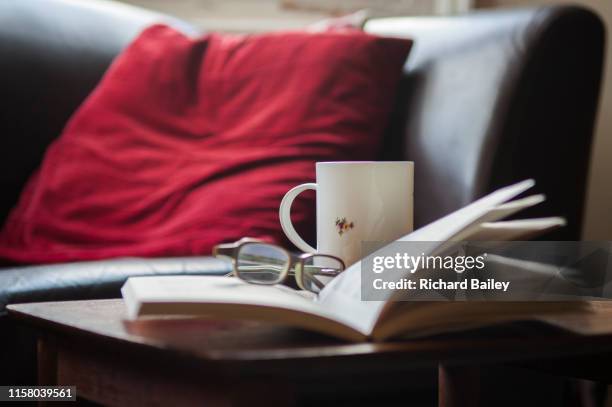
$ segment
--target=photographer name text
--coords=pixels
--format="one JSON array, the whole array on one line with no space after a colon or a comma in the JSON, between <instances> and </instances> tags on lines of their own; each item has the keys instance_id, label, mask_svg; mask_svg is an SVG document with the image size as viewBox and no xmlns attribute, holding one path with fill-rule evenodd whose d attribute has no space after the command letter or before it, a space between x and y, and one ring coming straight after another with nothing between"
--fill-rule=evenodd
<instances>
[{"instance_id":1,"label":"photographer name text","mask_svg":"<svg viewBox=\"0 0 612 407\"><path fill-rule=\"evenodd\" d=\"M387 281L380 279L373 279L373 288L377 290L469 290L494 290L506 292L510 285L510 281L498 281L494 279L490 279L482 280L474 278L460 281L445 281L441 279L421 278L415 280L404 278L397 281Z\"/></svg>"}]
</instances>

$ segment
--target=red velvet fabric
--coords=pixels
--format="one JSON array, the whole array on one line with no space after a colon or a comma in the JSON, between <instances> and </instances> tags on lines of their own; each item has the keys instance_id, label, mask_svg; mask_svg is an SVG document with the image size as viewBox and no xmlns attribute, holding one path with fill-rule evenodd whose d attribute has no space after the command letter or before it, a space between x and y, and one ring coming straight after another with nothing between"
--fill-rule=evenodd
<instances>
[{"instance_id":1,"label":"red velvet fabric","mask_svg":"<svg viewBox=\"0 0 612 407\"><path fill-rule=\"evenodd\" d=\"M126 256L163 256L208 254L214 244L250 236L279 242L284 241L278 218L278 206L285 191L300 183L313 181L315 161L376 159L394 99L395 89L412 42L405 40L380 38L356 31L318 33L290 32L248 36L210 35L192 39L166 26L158 25L146 29L114 62L100 83L70 120L62 134L50 147L39 170L33 175L0 234L0 258L27 263L71 261ZM294 212L298 225L314 221L314 203L309 199L296 201Z\"/></svg>"}]
</instances>

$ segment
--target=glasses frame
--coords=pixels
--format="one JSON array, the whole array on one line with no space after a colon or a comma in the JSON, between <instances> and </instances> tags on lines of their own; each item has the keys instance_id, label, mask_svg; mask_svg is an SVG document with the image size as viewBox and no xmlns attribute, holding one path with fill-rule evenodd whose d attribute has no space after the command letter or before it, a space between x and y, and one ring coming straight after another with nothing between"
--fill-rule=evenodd
<instances>
[{"instance_id":1,"label":"glasses frame","mask_svg":"<svg viewBox=\"0 0 612 407\"><path fill-rule=\"evenodd\" d=\"M241 248L246 245L253 244L263 244L271 246L284 252L289 260L280 275L278 280L273 282L253 281L247 281L251 284L262 285L271 285L283 283L289 275L293 275L299 288L303 290L313 292L313 291L306 288L303 280L305 275L304 270L306 261L314 257L326 257L338 261L342 266L342 271L332 276L336 277L347 268L342 259L336 256L324 254L312 253L296 254L291 252L280 246L252 238L243 238L238 241L231 243L220 244L213 247L212 253L214 257L223 257L229 259L232 263L233 270L225 276L235 276L243 280L238 272L237 256ZM318 280L312 280L317 284ZM318 288L323 289L323 286Z\"/></svg>"}]
</instances>

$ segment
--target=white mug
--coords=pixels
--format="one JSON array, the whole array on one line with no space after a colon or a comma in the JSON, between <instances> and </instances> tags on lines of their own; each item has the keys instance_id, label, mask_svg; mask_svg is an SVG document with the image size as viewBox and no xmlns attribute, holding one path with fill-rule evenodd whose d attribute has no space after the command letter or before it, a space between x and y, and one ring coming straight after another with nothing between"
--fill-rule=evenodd
<instances>
[{"instance_id":1,"label":"white mug","mask_svg":"<svg viewBox=\"0 0 612 407\"><path fill-rule=\"evenodd\" d=\"M279 214L282 229L292 243L299 249L305 252L334 255L343 259L347 267L361 259L361 241L392 241L411 232L413 228L413 181L414 167L412 162L317 162L316 167L316 183L306 183L293 188L284 197L280 205ZM291 223L290 210L294 199L302 192L308 189L316 190L316 225L317 247L313 248L300 237Z\"/></svg>"}]
</instances>

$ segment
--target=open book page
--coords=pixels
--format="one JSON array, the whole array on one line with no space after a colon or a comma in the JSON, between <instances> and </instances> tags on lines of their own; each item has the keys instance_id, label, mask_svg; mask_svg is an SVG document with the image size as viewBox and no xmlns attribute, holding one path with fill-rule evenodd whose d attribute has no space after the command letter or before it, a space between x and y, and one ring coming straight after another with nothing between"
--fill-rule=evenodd
<instances>
[{"instance_id":1,"label":"open book page","mask_svg":"<svg viewBox=\"0 0 612 407\"><path fill-rule=\"evenodd\" d=\"M415 337L496 324L513 321L542 320L563 320L565 315L589 315L591 310L588 302L489 302L485 308L480 302L467 302L432 302L398 303L376 327L372 337L375 341L381 341L392 338L403 337Z\"/></svg>"},{"instance_id":2,"label":"open book page","mask_svg":"<svg viewBox=\"0 0 612 407\"><path fill-rule=\"evenodd\" d=\"M399 241L433 241L462 240L457 238L461 232L484 221L494 221L509 215L504 211L500 211L498 206L506 202L534 186L535 182L532 180L526 180L516 184L500 189L462 208L399 239Z\"/></svg>"},{"instance_id":3,"label":"open book page","mask_svg":"<svg viewBox=\"0 0 612 407\"><path fill-rule=\"evenodd\" d=\"M572 277L579 273L568 267L561 268L557 265L527 260L489 253L487 257L487 267L475 273L483 280L494 278L508 282L513 286L512 294L498 291L476 292L466 293L466 298L476 299L526 301L533 303L537 301L545 301L574 300L588 297L592 292L592 288L584 285L583 281Z\"/></svg>"},{"instance_id":4,"label":"open book page","mask_svg":"<svg viewBox=\"0 0 612 407\"><path fill-rule=\"evenodd\" d=\"M551 217L547 218L541 218L517 220L492 222L481 223L466 240L495 241L524 240L557 228L564 226L566 223L565 219L558 217Z\"/></svg>"},{"instance_id":5,"label":"open book page","mask_svg":"<svg viewBox=\"0 0 612 407\"><path fill-rule=\"evenodd\" d=\"M606 335L612 333L612 302L608 301L589 301L583 303L584 307L589 307L588 311L583 310L565 313L550 314L542 315L538 319L546 323L574 332L584 335Z\"/></svg>"},{"instance_id":6,"label":"open book page","mask_svg":"<svg viewBox=\"0 0 612 407\"><path fill-rule=\"evenodd\" d=\"M154 276L148 277L129 278L121 290L128 311L128 318L132 319L148 315L191 315L200 316L211 315L228 319L235 319L268 321L330 334L350 340L361 341L367 337L340 314L331 314L328 309L290 288L281 285L269 286L249 284L236 278L204 276Z\"/></svg>"},{"instance_id":7,"label":"open book page","mask_svg":"<svg viewBox=\"0 0 612 407\"><path fill-rule=\"evenodd\" d=\"M498 219L506 212L500 210L493 216L494 210L500 205L506 202L532 187L534 184L534 180L527 180L496 191L476 201L471 204L448 215L403 237L398 241L431 242L431 246L426 254L433 254L442 249L442 245L460 235L462 231L479 224L485 219L489 222ZM393 306L389 303L393 294L389 293L389 298L384 301L361 301L362 294L361 273L361 262L357 262L326 286L319 295L318 302L325 308L337 315L341 314L364 332L372 333L378 321ZM424 247L420 246L419 251Z\"/></svg>"},{"instance_id":8,"label":"open book page","mask_svg":"<svg viewBox=\"0 0 612 407\"><path fill-rule=\"evenodd\" d=\"M489 222L505 218L525 209L535 206L545 201L545 196L541 193L536 195L532 195L527 197L514 200L498 205L489 212L487 218L482 220L484 222Z\"/></svg>"},{"instance_id":9,"label":"open book page","mask_svg":"<svg viewBox=\"0 0 612 407\"><path fill-rule=\"evenodd\" d=\"M483 216L461 230L451 237L448 241L455 241L474 240L472 236L477 232L483 223L490 223L507 217L520 211L538 204L544 201L544 195L534 195L528 197L504 203L496 206L486 213Z\"/></svg>"},{"instance_id":10,"label":"open book page","mask_svg":"<svg viewBox=\"0 0 612 407\"><path fill-rule=\"evenodd\" d=\"M487 278L487 274L505 281L510 281L515 289L513 294L494 291L482 292L464 292L465 299L470 299L475 301L432 302L428 301L406 302L395 303L379 322L371 336L376 341L400 337L413 337L496 324L512 321L528 320L559 321L556 325L572 320L572 316L591 317L592 310L589 302L581 301L563 301L571 298L576 292L575 285L561 274L558 266L523 260L490 254L487 260L488 267L481 271L483 279ZM581 334L580 330L568 325L563 327ZM533 301L533 292L538 293L540 301ZM485 307L479 300L488 300ZM464 297L459 292L457 297Z\"/></svg>"},{"instance_id":11,"label":"open book page","mask_svg":"<svg viewBox=\"0 0 612 407\"><path fill-rule=\"evenodd\" d=\"M351 266L327 285L319 294L317 301L321 306L332 311L335 315L344 314L344 317L350 320L352 324L358 326L359 330L369 335L372 332L386 301L361 301L361 262L359 261Z\"/></svg>"}]
</instances>

